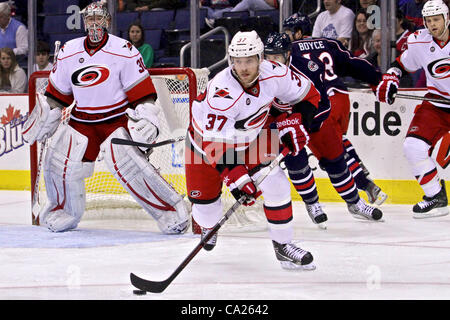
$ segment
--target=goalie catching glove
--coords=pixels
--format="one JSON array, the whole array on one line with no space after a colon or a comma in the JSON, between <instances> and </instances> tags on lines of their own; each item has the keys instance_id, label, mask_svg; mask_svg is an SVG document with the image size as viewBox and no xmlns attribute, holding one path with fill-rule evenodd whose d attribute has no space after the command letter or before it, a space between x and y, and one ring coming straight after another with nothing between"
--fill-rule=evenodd
<instances>
[{"instance_id":1,"label":"goalie catching glove","mask_svg":"<svg viewBox=\"0 0 450 320\"><path fill-rule=\"evenodd\" d=\"M239 200L243 196L247 196L242 205L250 206L255 203L257 198L263 193L258 189L249 175L247 168L243 165L237 165L231 169L227 168L222 172L221 176L223 180L236 200Z\"/></svg>"},{"instance_id":2,"label":"goalie catching glove","mask_svg":"<svg viewBox=\"0 0 450 320\"><path fill-rule=\"evenodd\" d=\"M36 141L41 142L47 138L50 138L54 134L60 123L62 115L61 109L56 106L52 108L49 103L46 96L40 93L37 93L36 98L36 104L24 125L22 131L23 139L30 144L32 144Z\"/></svg>"},{"instance_id":3,"label":"goalie catching glove","mask_svg":"<svg viewBox=\"0 0 450 320\"><path fill-rule=\"evenodd\" d=\"M160 111L160 107L159 104L148 102L141 104L137 105L135 109L128 108L126 111L128 118L128 128L130 132L131 137L133 141L151 144L156 141L159 134L159 124L158 115ZM143 147L139 147L143 152L147 151L147 148Z\"/></svg>"},{"instance_id":4,"label":"goalie catching glove","mask_svg":"<svg viewBox=\"0 0 450 320\"><path fill-rule=\"evenodd\" d=\"M302 124L302 118L300 114L294 113L289 116L285 112L276 118L276 125L279 132L279 138L282 144L288 148L291 152L293 156L296 156L307 144L309 140L309 136L307 132Z\"/></svg>"}]
</instances>

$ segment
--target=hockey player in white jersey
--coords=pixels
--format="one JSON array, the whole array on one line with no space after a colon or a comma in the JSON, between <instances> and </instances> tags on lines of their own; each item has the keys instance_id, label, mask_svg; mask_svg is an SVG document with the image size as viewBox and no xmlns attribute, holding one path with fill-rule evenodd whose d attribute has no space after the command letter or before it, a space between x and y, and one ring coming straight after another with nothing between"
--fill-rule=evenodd
<instances>
[{"instance_id":1,"label":"hockey player in white jersey","mask_svg":"<svg viewBox=\"0 0 450 320\"><path fill-rule=\"evenodd\" d=\"M197 98L192 107L192 118L188 131L186 151L186 177L188 196L193 205L192 210L193 219L202 227L202 237L218 222L222 215L221 190L223 181L237 199L244 195L248 197L245 205L252 205L257 197L262 194L264 198L264 208L276 256L283 268L294 269L313 269L313 255L293 244L292 211L290 183L283 171L278 166L257 188L249 173L262 164L271 160L279 151L277 134L272 142L270 130L263 129L267 124L271 103L275 96L311 111L313 117L321 96L308 78L294 74L284 65L263 60L263 44L256 31L238 32L233 38L229 47L229 66L215 76L208 84L206 91ZM302 124L308 116L304 120L297 112L288 117L286 113L277 123L282 143L290 148L293 154L298 153L309 140ZM203 248L210 251L216 244L217 236L213 236Z\"/></svg>"},{"instance_id":2,"label":"hockey player in white jersey","mask_svg":"<svg viewBox=\"0 0 450 320\"><path fill-rule=\"evenodd\" d=\"M450 137L450 63L449 52L450 48L449 11L447 5L440 0L429 0L423 7L422 12L425 28L417 31L409 36L407 41L408 49L401 54L383 77L376 90L377 99L381 102L394 103L400 78L404 72L413 72L421 68L425 71L428 91L425 97L447 100L448 103L425 101L417 108L406 135L403 145L403 151L413 174L425 193L423 200L413 206L413 218L426 218L446 215L449 213L445 182L439 178L436 162L445 169L450 161L449 153ZM436 154L434 162L430 154Z\"/></svg>"},{"instance_id":3,"label":"hockey player in white jersey","mask_svg":"<svg viewBox=\"0 0 450 320\"><path fill-rule=\"evenodd\" d=\"M108 168L134 199L154 218L163 233L176 234L185 232L189 223L189 215L181 196L163 179L146 159L144 153L136 147L111 144L111 139L117 137L147 143L153 143L159 134L158 114L161 108L155 102L157 95L151 79L138 50L127 41L107 33L111 17L106 9L99 1L88 5L82 12L87 36L68 41L61 49L50 75L45 95L38 94L36 106L25 123L23 131L24 139L30 144L50 138L49 147L44 159L43 168L48 202L40 209L39 218L40 223L56 233L76 228L81 219L85 209L85 192L84 179L92 175L96 158L101 152ZM59 125L62 109L69 106L75 101L68 123Z\"/></svg>"}]
</instances>

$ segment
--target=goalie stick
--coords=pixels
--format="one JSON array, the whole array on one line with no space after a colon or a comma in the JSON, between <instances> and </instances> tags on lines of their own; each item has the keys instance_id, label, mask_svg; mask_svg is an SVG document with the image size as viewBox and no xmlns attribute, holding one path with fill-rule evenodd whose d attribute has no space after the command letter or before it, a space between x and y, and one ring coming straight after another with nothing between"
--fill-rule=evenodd
<instances>
[{"instance_id":1,"label":"goalie stick","mask_svg":"<svg viewBox=\"0 0 450 320\"><path fill-rule=\"evenodd\" d=\"M114 144L135 146L149 148L153 148L169 144L174 143L185 140L185 136L181 136L172 139L168 139L157 143L149 144L130 140L118 138L112 138L110 142Z\"/></svg>"},{"instance_id":2,"label":"goalie stick","mask_svg":"<svg viewBox=\"0 0 450 320\"><path fill-rule=\"evenodd\" d=\"M47 144L48 139L45 137L43 141L40 143L39 156L35 181L32 197L32 223L39 226L39 184L41 171L42 163L44 156L44 151L46 150ZM53 59L53 65L55 65L61 44L60 40L55 41L55 45ZM45 90L46 86L44 89Z\"/></svg>"},{"instance_id":3,"label":"goalie stick","mask_svg":"<svg viewBox=\"0 0 450 320\"><path fill-rule=\"evenodd\" d=\"M204 246L206 242L210 240L213 236L239 207L245 200L247 196L243 196L232 205L232 206L196 246L180 265L175 270L168 278L162 281L152 281L141 278L130 272L130 278L132 285L141 290L154 293L160 293L164 291L197 254ZM270 165L261 169L262 175L257 180L255 184L258 186L270 173L274 168L278 166L281 161L290 151L285 147L280 154L270 163Z\"/></svg>"}]
</instances>

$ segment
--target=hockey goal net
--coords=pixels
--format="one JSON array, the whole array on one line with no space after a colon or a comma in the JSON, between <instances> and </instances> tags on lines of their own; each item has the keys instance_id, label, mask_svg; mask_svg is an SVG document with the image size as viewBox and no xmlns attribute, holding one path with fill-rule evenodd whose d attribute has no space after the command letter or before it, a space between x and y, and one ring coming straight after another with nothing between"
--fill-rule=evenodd
<instances>
[{"instance_id":1,"label":"hockey goal net","mask_svg":"<svg viewBox=\"0 0 450 320\"><path fill-rule=\"evenodd\" d=\"M180 136L185 136L190 117L190 108L195 97L205 89L207 84L209 71L205 69L177 68L157 68L148 70L157 90L162 110L160 114L160 134L158 141L164 140ZM96 160L94 175L85 180L86 196L86 211L82 219L146 219L150 217L133 199L107 169L100 157ZM186 189L184 169L184 141L152 149L148 160L158 169L160 173L175 189L179 194L186 195ZM48 141L42 144L35 143L31 147L31 187L33 203L32 214L33 224L40 224L37 214L46 201L45 185L43 177L42 164L47 147ZM231 232L263 230L266 226L265 220L260 199L257 204L250 208L242 208L232 216L222 229ZM36 92L44 92L49 72L34 72L30 77L29 90L29 99L30 113L34 106ZM234 203L234 198L224 186L222 196L225 211ZM62 122L69 120L70 107L63 112ZM192 226L193 233L199 233L198 227L193 221Z\"/></svg>"}]
</instances>

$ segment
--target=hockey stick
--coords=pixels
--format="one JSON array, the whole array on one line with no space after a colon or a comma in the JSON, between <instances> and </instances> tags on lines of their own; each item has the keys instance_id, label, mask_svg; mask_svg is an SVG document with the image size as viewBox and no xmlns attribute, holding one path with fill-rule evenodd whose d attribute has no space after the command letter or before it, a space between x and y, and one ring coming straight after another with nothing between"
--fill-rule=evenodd
<instances>
[{"instance_id":1,"label":"hockey stick","mask_svg":"<svg viewBox=\"0 0 450 320\"><path fill-rule=\"evenodd\" d=\"M441 99L435 98L424 97L411 95L400 94L396 94L396 98L399 98L417 100L427 101L445 104L450 104L450 100Z\"/></svg>"},{"instance_id":2,"label":"hockey stick","mask_svg":"<svg viewBox=\"0 0 450 320\"><path fill-rule=\"evenodd\" d=\"M39 202L39 184L41 171L42 161L44 157L43 154L47 146L48 139L45 137L43 141L40 145L39 153L39 157L36 174L35 181L32 198L32 220L33 224L39 225L39 210L38 206ZM61 42L57 40L55 43L53 62L52 64L55 65L60 48Z\"/></svg>"},{"instance_id":3,"label":"hockey stick","mask_svg":"<svg viewBox=\"0 0 450 320\"><path fill-rule=\"evenodd\" d=\"M232 205L232 206L216 224L196 246L180 265L176 269L168 278L162 281L152 281L141 278L130 272L130 278L132 285L143 291L155 293L160 293L164 291L204 246L218 231L229 218L239 207L245 200L247 196L243 196ZM286 147L270 164L270 165L262 169L262 174L255 183L258 186L272 171L289 152L289 151Z\"/></svg>"},{"instance_id":4,"label":"hockey stick","mask_svg":"<svg viewBox=\"0 0 450 320\"><path fill-rule=\"evenodd\" d=\"M149 148L153 148L165 145L174 143L185 140L185 136L181 136L172 139L168 139L157 143L149 144L130 140L118 138L112 138L110 142L114 144L135 146Z\"/></svg>"}]
</instances>

